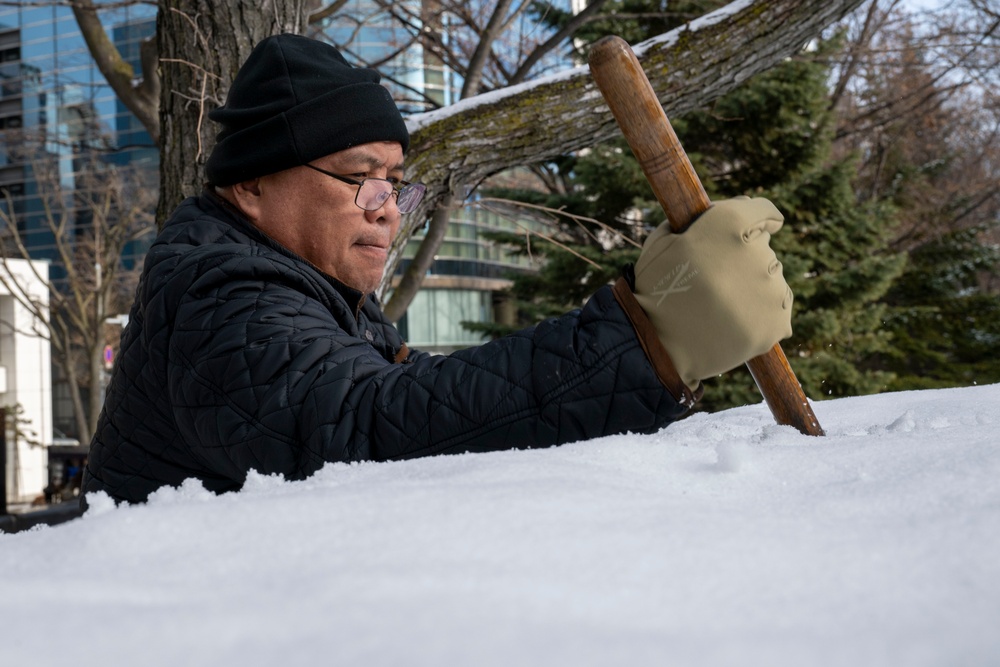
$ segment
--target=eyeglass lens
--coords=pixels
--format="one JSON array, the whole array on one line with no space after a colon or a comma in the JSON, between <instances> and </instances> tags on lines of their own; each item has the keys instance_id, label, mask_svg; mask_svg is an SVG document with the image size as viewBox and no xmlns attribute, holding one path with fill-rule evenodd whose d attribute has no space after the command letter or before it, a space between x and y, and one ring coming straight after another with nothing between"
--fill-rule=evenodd
<instances>
[{"instance_id":1,"label":"eyeglass lens","mask_svg":"<svg viewBox=\"0 0 1000 667\"><path fill-rule=\"evenodd\" d=\"M363 209L371 211L382 207L395 190L391 182L383 179L365 179L359 188L356 199L356 204ZM409 213L415 209L420 202L426 189L423 184L408 184L397 192L397 208L401 214Z\"/></svg>"},{"instance_id":2,"label":"eyeglass lens","mask_svg":"<svg viewBox=\"0 0 1000 667\"><path fill-rule=\"evenodd\" d=\"M397 196L397 206L401 214L405 214L415 210L423 198L426 188L423 184L417 184L415 183L404 186Z\"/></svg>"}]
</instances>

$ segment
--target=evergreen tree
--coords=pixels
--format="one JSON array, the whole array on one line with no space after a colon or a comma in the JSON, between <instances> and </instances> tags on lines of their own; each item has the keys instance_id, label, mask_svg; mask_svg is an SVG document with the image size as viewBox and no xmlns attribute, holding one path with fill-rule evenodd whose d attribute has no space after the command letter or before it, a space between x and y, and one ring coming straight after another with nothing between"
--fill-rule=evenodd
<instances>
[{"instance_id":1,"label":"evergreen tree","mask_svg":"<svg viewBox=\"0 0 1000 667\"><path fill-rule=\"evenodd\" d=\"M890 337L882 326L886 308L878 303L905 267L905 256L885 249L893 230L894 208L878 200L861 205L856 201L850 181L857 168L852 157L832 161L832 119L828 110L827 70L821 51L787 62L719 100L711 110L692 114L678 122L678 135L694 159L712 198L745 195L769 197L785 215L785 227L771 242L783 262L785 276L796 296L792 339L781 343L807 395L813 398L866 394L885 389L892 376L873 367L873 360L890 347ZM704 401L708 410L760 400L750 374L742 369L715 380Z\"/></svg>"},{"instance_id":2,"label":"evergreen tree","mask_svg":"<svg viewBox=\"0 0 1000 667\"><path fill-rule=\"evenodd\" d=\"M896 374L890 389L918 389L1000 381L1000 296L988 281L1000 275L1000 250L995 246L1000 220L1000 165L1000 139L996 133L997 115L988 87L967 86L960 71L942 77L936 50L929 47L924 30L904 21L878 39L858 80L840 102L840 142L853 146L863 157L853 183L860 201L891 200L899 210L900 227L889 245L909 253L910 262L903 276L886 295L886 327L895 340L876 366ZM976 66L971 53L950 62L949 67Z\"/></svg>"},{"instance_id":3,"label":"evergreen tree","mask_svg":"<svg viewBox=\"0 0 1000 667\"><path fill-rule=\"evenodd\" d=\"M1000 382L1000 297L983 289L981 278L984 273L996 275L1000 264L1000 250L996 245L984 244L980 238L986 229L975 227L946 234L921 246L912 252L910 266L888 295L887 300L892 306L885 323L895 338L893 347L886 351L884 365L898 376L889 386L893 389L915 389L962 386Z\"/></svg>"},{"instance_id":4,"label":"evergreen tree","mask_svg":"<svg viewBox=\"0 0 1000 667\"><path fill-rule=\"evenodd\" d=\"M888 307L880 302L906 266L906 255L886 249L893 230L893 207L883 203L857 204L850 183L855 164L848 160L808 172L791 182L777 187L767 194L786 215L786 229L775 237L772 244L784 264L785 275L797 297L793 320L794 336L782 344L808 397L818 398L869 394L887 389L891 375L874 367L875 358L891 349L891 336L883 325Z\"/></svg>"}]
</instances>

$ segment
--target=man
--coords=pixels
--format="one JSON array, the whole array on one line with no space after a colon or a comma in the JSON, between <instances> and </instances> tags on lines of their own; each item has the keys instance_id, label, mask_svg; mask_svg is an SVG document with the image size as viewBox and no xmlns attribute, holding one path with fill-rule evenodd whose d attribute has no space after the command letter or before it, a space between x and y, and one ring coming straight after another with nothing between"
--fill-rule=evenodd
<instances>
[{"instance_id":1,"label":"man","mask_svg":"<svg viewBox=\"0 0 1000 667\"><path fill-rule=\"evenodd\" d=\"M683 236L658 229L647 242L632 278L599 289L582 309L505 338L442 357L408 350L373 298L402 215L417 206L424 188L404 182L403 165L409 139L402 117L374 71L351 67L333 47L296 35L279 35L260 42L235 78L225 106L209 115L223 127L206 167L209 188L180 205L150 248L88 461L84 492L104 491L118 501L141 502L155 489L194 477L216 493L239 489L250 470L301 480L331 461L386 460L451 453L548 446L614 433L655 431L686 413L700 394L700 380L732 368L790 334L791 296L767 239L782 225L779 212L766 200L739 199L716 204Z\"/></svg>"}]
</instances>

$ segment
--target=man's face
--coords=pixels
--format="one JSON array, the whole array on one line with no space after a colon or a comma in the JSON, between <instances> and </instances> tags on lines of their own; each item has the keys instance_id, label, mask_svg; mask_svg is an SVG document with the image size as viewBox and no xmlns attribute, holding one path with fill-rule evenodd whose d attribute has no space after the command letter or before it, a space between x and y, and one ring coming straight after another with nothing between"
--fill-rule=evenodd
<instances>
[{"instance_id":1,"label":"man's face","mask_svg":"<svg viewBox=\"0 0 1000 667\"><path fill-rule=\"evenodd\" d=\"M301 166L259 178L258 214L251 216L256 226L269 236L346 285L367 294L378 287L387 261L388 250L399 229L400 219L395 196L391 196L379 210L366 211L354 204L358 186L342 182L304 166ZM354 147L314 160L311 164L330 172L360 181L365 178L403 179L403 153L399 142L375 142Z\"/></svg>"}]
</instances>

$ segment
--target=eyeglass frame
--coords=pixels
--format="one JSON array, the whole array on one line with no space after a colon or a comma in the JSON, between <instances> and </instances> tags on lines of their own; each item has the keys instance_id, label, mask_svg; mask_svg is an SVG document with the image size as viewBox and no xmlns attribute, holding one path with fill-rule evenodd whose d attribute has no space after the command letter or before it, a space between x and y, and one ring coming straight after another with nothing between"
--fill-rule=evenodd
<instances>
[{"instance_id":1,"label":"eyeglass frame","mask_svg":"<svg viewBox=\"0 0 1000 667\"><path fill-rule=\"evenodd\" d=\"M388 196L378 207L371 209L366 208L357 202L362 187L367 180L388 182L392 188L390 195L395 195L398 202L400 196L410 188L422 188L420 195L412 208L406 211L400 211L400 214L407 214L413 211L418 206L426 191L426 187L420 183L413 183L401 180L394 182L388 179L369 177L359 180L337 174L326 170L306 162L304 166L347 184L359 186L354 201L355 205L366 211L374 211L383 207L388 200Z\"/></svg>"}]
</instances>

